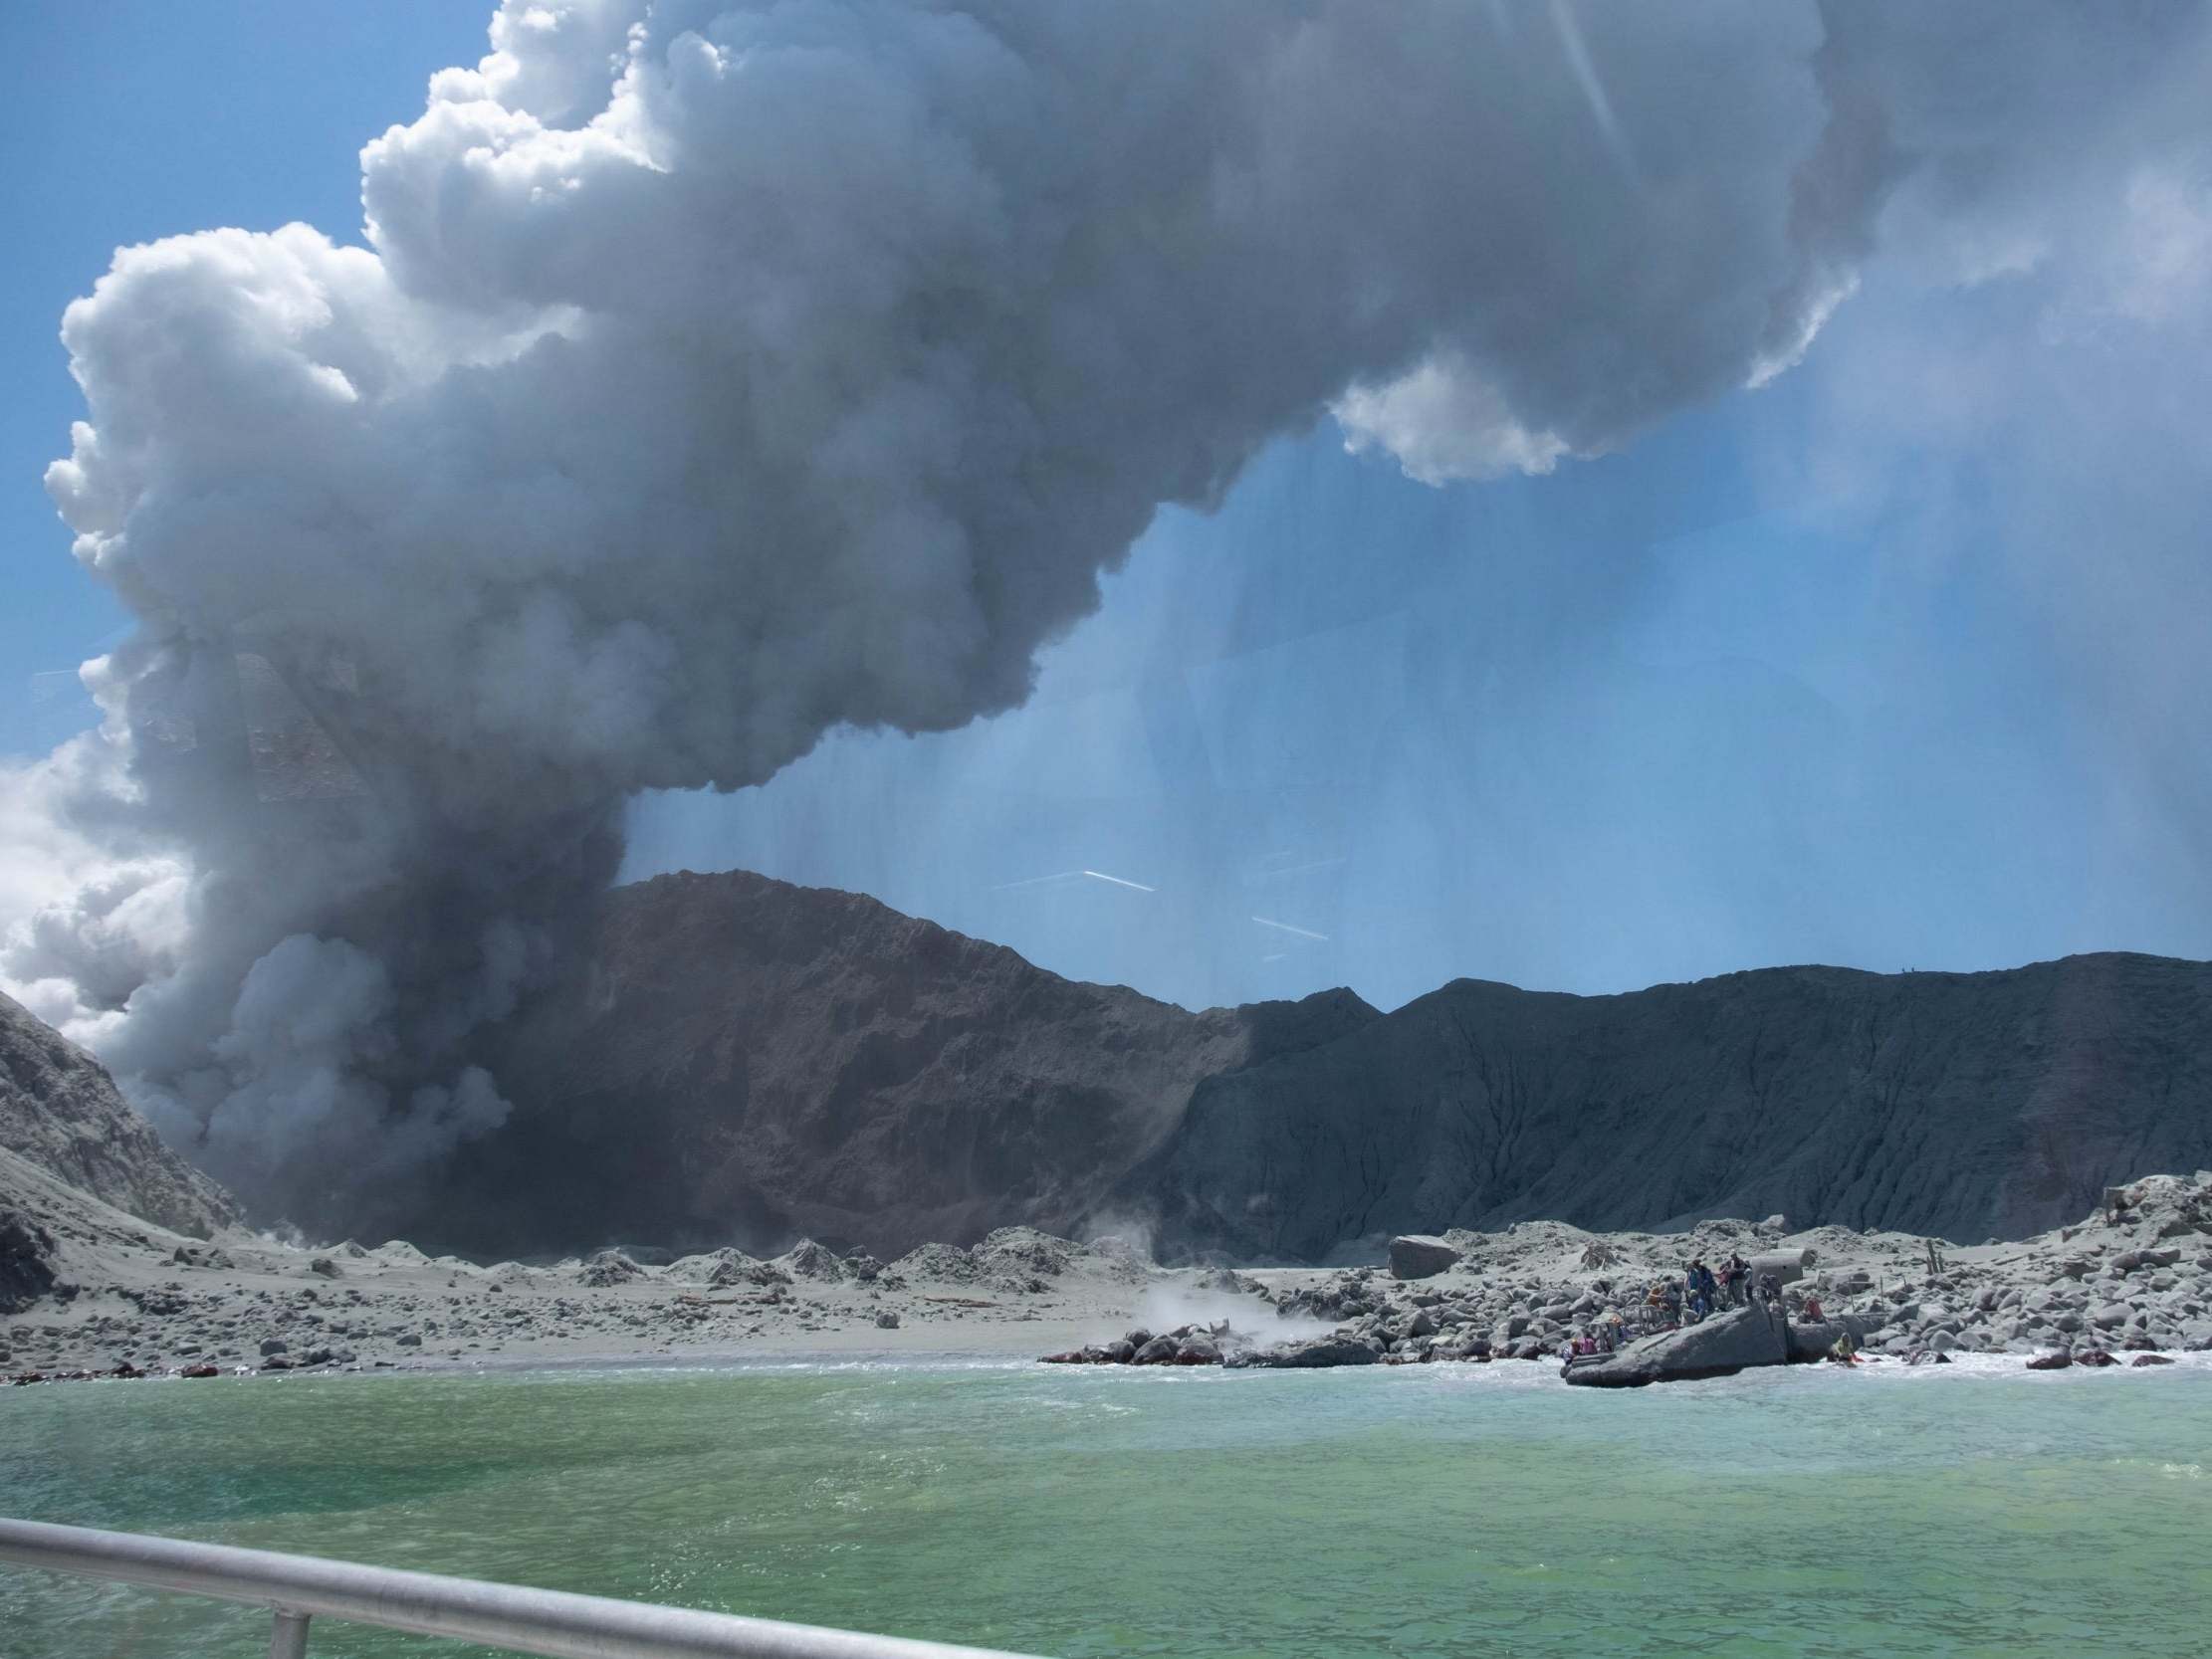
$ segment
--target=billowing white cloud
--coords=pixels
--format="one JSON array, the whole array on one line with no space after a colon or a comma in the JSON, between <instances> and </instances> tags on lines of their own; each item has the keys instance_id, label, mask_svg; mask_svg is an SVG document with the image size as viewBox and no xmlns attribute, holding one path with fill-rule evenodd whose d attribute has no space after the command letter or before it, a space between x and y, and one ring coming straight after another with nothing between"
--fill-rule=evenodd
<instances>
[{"instance_id":1,"label":"billowing white cloud","mask_svg":"<svg viewBox=\"0 0 2212 1659\"><path fill-rule=\"evenodd\" d=\"M500 1121L480 1039L563 953L614 861L621 803L637 789L759 783L841 724L942 730L1023 699L1037 648L1072 626L1160 504L1216 501L1256 448L1334 407L1350 438L1438 481L1606 451L1676 410L1795 360L1902 204L1929 220L1990 221L2049 167L2090 179L2126 149L2111 131L2197 14L2097 25L2121 45L2080 56L2072 14L2011 12L2005 49L1911 9L1716 4L1550 13L1541 27L1452 0L1377 9L1351 0L1056 7L832 0L510 0L482 65L436 76L426 111L362 151L368 247L340 247L310 228L208 232L123 251L63 330L91 412L48 480L85 563L143 623L112 664L112 751L133 803L98 840L185 862L138 959L102 932L127 901L82 896L18 936L7 972L74 984L110 1060L253 1202L342 1224L364 1167L386 1176ZM1963 120L1946 101L1961 72L1990 83Z\"/></svg>"},{"instance_id":2,"label":"billowing white cloud","mask_svg":"<svg viewBox=\"0 0 2212 1659\"><path fill-rule=\"evenodd\" d=\"M1551 432L1530 432L1517 421L1494 386L1466 364L1441 356L1428 358L1388 385L1351 387L1331 408L1352 454L1379 448L1394 455L1407 476L1431 485L1495 477L1511 472L1547 474L1568 451L1568 446Z\"/></svg>"}]
</instances>

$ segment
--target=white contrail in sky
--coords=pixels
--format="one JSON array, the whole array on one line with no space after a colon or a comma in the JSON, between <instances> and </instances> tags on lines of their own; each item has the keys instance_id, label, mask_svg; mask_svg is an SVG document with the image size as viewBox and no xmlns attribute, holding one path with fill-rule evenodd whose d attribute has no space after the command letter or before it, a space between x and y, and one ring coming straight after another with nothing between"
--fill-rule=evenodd
<instances>
[{"instance_id":1,"label":"white contrail in sky","mask_svg":"<svg viewBox=\"0 0 2212 1659\"><path fill-rule=\"evenodd\" d=\"M1157 892L1156 888L1115 877L1096 871L1085 869L1079 873L1084 877L1147 893Z\"/></svg>"},{"instance_id":2,"label":"white contrail in sky","mask_svg":"<svg viewBox=\"0 0 2212 1659\"><path fill-rule=\"evenodd\" d=\"M1249 920L1257 925L1315 941L1328 942L1329 935L1253 915Z\"/></svg>"},{"instance_id":3,"label":"white contrail in sky","mask_svg":"<svg viewBox=\"0 0 2212 1659\"><path fill-rule=\"evenodd\" d=\"M995 886L989 891L1007 891L1039 885L1058 883L1076 879L1090 879L1149 894L1158 892L1158 888L1087 869L1082 869L1032 878Z\"/></svg>"}]
</instances>

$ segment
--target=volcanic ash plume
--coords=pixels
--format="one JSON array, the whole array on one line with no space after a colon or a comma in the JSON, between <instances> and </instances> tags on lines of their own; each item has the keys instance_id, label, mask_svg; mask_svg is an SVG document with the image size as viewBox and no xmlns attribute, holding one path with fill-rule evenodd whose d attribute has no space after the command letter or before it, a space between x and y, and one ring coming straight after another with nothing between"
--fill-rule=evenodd
<instances>
[{"instance_id":1,"label":"volcanic ash plume","mask_svg":"<svg viewBox=\"0 0 2212 1659\"><path fill-rule=\"evenodd\" d=\"M1920 176L1940 204L1998 199L2019 154L2083 154L2112 107L2145 108L2193 13L1975 21L1871 11L1834 39L1811 8L1331 3L879 4L858 0L509 0L481 65L438 74L423 114L362 151L365 248L305 228L214 231L124 250L63 328L91 413L48 478L81 561L140 619L130 644L87 668L107 725L10 780L9 830L43 887L9 936L8 982L104 1055L165 1131L268 1215L330 1228L510 1112L480 1042L563 958L616 862L622 805L638 789L760 783L837 725L946 729L1023 699L1035 649L1073 624L1160 504L1215 501L1257 447L1334 409L1353 445L1385 447L1421 478L1468 478L1600 452L1685 404L1784 369L1851 285L1882 205ZM2128 94L2051 109L2038 77L2090 63ZM1951 70L1970 60L1985 83L1963 133L1928 113ZM1991 59L2012 38L2040 43L2019 65Z\"/></svg>"}]
</instances>

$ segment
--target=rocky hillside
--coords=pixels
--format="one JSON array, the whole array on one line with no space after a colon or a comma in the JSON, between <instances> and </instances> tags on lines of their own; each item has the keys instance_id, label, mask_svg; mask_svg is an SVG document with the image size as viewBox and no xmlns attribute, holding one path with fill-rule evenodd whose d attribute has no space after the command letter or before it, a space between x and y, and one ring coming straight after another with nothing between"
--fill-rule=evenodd
<instances>
[{"instance_id":1,"label":"rocky hillside","mask_svg":"<svg viewBox=\"0 0 2212 1659\"><path fill-rule=\"evenodd\" d=\"M1495 983L1456 981L1310 1054L1270 1061L1206 1080L1173 1134L1119 1189L1118 1202L1156 1214L1164 1244L1254 1259L1316 1259L1349 1242L1452 1226L1488 1229L1545 1216L1592 1228L1669 1229L1702 1215L1788 1215L1796 1223L1895 1229L1967 1241L2022 1237L2080 1218L2108 1186L2144 1171L2212 1163L2212 964L2102 953L1995 973L1882 975L1820 967L1759 970L1603 998L1532 993Z\"/></svg>"},{"instance_id":2,"label":"rocky hillside","mask_svg":"<svg viewBox=\"0 0 2212 1659\"><path fill-rule=\"evenodd\" d=\"M235 1202L218 1185L162 1143L149 1124L122 1099L105 1068L11 998L0 994L0 1148L16 1153L25 1162L118 1210L178 1233L202 1237L239 1218ZM8 1197L6 1182L0 1182L0 1198Z\"/></svg>"},{"instance_id":3,"label":"rocky hillside","mask_svg":"<svg viewBox=\"0 0 2212 1659\"><path fill-rule=\"evenodd\" d=\"M775 1248L804 1233L890 1257L930 1239L964 1243L1008 1223L1066 1232L1150 1225L1165 1256L1219 1250L1246 1261L1319 1261L1403 1233L1554 1216L1590 1228L1662 1228L1697 1216L1788 1214L1796 1225L1880 1226L1966 1240L2022 1236L2080 1218L2110 1182L2212 1162L2212 964L2104 953L1996 973L1880 975L1829 968L1767 969L1611 997L1575 997L1462 980L1383 1016L1349 993L1195 1014L1124 989L1064 981L1012 953L844 894L735 875L664 877L610 894L588 973L532 1012L493 1064L518 1112L509 1128L474 1150L445 1188L357 1226L478 1250L561 1249L613 1240Z\"/></svg>"},{"instance_id":4,"label":"rocky hillside","mask_svg":"<svg viewBox=\"0 0 2212 1659\"><path fill-rule=\"evenodd\" d=\"M893 1257L926 1241L968 1242L1004 1223L1066 1231L1099 1209L1111 1187L1175 1131L1200 1082L1336 1041L1380 1017L1349 991L1198 1015L1126 989L1066 981L1003 949L902 915L864 897L734 874L665 876L609 894L588 971L530 1013L492 1064L517 1112L505 1131L470 1150L444 1191L423 1195L417 1208L345 1225L468 1249L522 1252L630 1238L677 1245L780 1246L801 1233Z\"/></svg>"}]
</instances>

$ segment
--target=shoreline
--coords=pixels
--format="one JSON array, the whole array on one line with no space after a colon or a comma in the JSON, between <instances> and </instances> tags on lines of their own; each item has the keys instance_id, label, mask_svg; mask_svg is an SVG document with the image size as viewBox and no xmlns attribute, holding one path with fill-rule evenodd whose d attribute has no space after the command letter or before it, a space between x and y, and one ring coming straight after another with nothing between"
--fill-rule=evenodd
<instances>
[{"instance_id":1,"label":"shoreline","mask_svg":"<svg viewBox=\"0 0 2212 1659\"><path fill-rule=\"evenodd\" d=\"M1024 1228L1000 1229L970 1249L928 1244L889 1264L804 1241L770 1261L725 1248L650 1267L614 1250L540 1264L430 1257L404 1243L307 1248L230 1228L208 1241L168 1233L111 1209L57 1217L56 1292L0 1319L0 1377L301 1374L909 1360L1019 1362L1120 1347L1141 1333L1187 1333L1233 1363L1252 1349L1312 1348L1291 1364L1545 1361L1693 1258L1811 1256L1789 1299L1809 1293L1869 1328L1864 1349L1879 1359L2031 1356L2060 1348L2108 1348L2119 1366L2212 1356L2212 1174L2152 1176L2115 1191L2124 1202L2038 1239L1956 1248L1902 1235L1716 1219L1679 1234L1599 1233L1543 1220L1496 1233L1400 1240L1399 1268L1161 1268L1128 1239L1062 1240Z\"/></svg>"}]
</instances>

